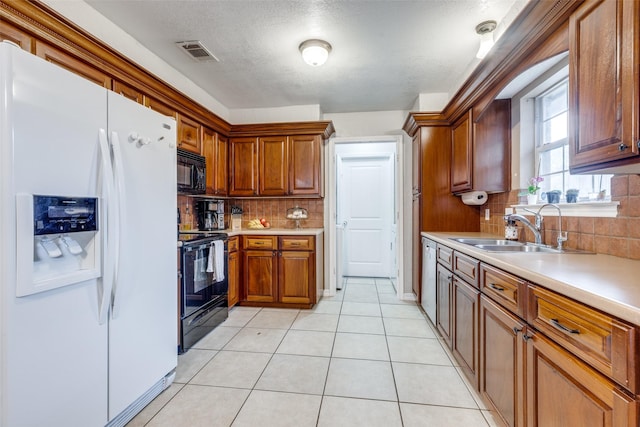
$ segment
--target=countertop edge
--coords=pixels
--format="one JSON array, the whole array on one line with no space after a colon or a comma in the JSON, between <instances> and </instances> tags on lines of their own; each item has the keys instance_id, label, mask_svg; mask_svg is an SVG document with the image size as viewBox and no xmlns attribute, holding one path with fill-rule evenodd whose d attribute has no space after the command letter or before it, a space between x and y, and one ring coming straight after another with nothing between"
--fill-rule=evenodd
<instances>
[{"instance_id":1,"label":"countertop edge","mask_svg":"<svg viewBox=\"0 0 640 427\"><path fill-rule=\"evenodd\" d=\"M522 254L489 252L449 239L457 237L504 238L486 233L421 232L421 236L425 237L531 282L551 290L619 318L640 327L640 273L640 261L599 254Z\"/></svg>"}]
</instances>

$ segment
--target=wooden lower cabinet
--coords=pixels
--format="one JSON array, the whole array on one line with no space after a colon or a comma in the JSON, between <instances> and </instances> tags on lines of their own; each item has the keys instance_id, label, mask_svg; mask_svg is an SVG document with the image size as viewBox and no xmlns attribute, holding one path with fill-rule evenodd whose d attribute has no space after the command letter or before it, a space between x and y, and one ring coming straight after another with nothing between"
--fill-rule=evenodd
<instances>
[{"instance_id":1,"label":"wooden lower cabinet","mask_svg":"<svg viewBox=\"0 0 640 427\"><path fill-rule=\"evenodd\" d=\"M438 263L436 273L436 298L437 302L436 317L436 326L449 348L452 348L452 318L451 314L452 306L453 278L453 274L447 269Z\"/></svg>"},{"instance_id":2,"label":"wooden lower cabinet","mask_svg":"<svg viewBox=\"0 0 640 427\"><path fill-rule=\"evenodd\" d=\"M480 372L479 391L492 410L495 418L499 418L504 424L510 427L522 427L526 425L525 416L525 385L524 363L526 351L526 341L522 338L525 331L525 323L483 295L480 304L480 346L479 350Z\"/></svg>"},{"instance_id":3,"label":"wooden lower cabinet","mask_svg":"<svg viewBox=\"0 0 640 427\"><path fill-rule=\"evenodd\" d=\"M239 294L240 290L240 255L238 249L238 243L239 237L236 236L229 239L228 268L228 306L232 307L237 304L240 298Z\"/></svg>"},{"instance_id":4,"label":"wooden lower cabinet","mask_svg":"<svg viewBox=\"0 0 640 427\"><path fill-rule=\"evenodd\" d=\"M317 302L316 265L315 236L243 236L243 273L240 305L309 308Z\"/></svg>"},{"instance_id":5,"label":"wooden lower cabinet","mask_svg":"<svg viewBox=\"0 0 640 427\"><path fill-rule=\"evenodd\" d=\"M452 312L453 320L452 348L454 356L460 362L462 370L476 389L478 389L479 374L478 365L478 333L479 329L478 325L479 317L480 291L454 275L453 280L453 308Z\"/></svg>"},{"instance_id":6,"label":"wooden lower cabinet","mask_svg":"<svg viewBox=\"0 0 640 427\"><path fill-rule=\"evenodd\" d=\"M270 250L246 250L243 252L244 288L244 300L248 302L277 302L277 252Z\"/></svg>"},{"instance_id":7,"label":"wooden lower cabinet","mask_svg":"<svg viewBox=\"0 0 640 427\"><path fill-rule=\"evenodd\" d=\"M310 304L315 302L315 272L314 253L309 251L283 251L279 253L279 301L286 303L293 303Z\"/></svg>"},{"instance_id":8,"label":"wooden lower cabinet","mask_svg":"<svg viewBox=\"0 0 640 427\"><path fill-rule=\"evenodd\" d=\"M539 333L529 333L527 347L527 410L528 426L535 427L573 426L590 427L638 427L638 402L621 390L612 382L571 354Z\"/></svg>"}]
</instances>

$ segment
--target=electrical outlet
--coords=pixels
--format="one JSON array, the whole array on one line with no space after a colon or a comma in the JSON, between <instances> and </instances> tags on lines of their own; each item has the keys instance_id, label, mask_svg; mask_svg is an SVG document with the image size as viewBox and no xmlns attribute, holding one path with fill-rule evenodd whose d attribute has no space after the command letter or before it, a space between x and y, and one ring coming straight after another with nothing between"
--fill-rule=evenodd
<instances>
[{"instance_id":1,"label":"electrical outlet","mask_svg":"<svg viewBox=\"0 0 640 427\"><path fill-rule=\"evenodd\" d=\"M490 209L488 208L486 209L485 210L485 220L488 221L490 220Z\"/></svg>"}]
</instances>

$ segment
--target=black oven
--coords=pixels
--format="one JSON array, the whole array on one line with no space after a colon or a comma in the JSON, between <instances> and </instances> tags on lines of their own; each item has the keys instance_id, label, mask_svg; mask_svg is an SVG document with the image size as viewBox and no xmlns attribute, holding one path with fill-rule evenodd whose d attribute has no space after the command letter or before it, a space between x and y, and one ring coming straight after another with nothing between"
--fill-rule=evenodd
<instances>
[{"instance_id":1,"label":"black oven","mask_svg":"<svg viewBox=\"0 0 640 427\"><path fill-rule=\"evenodd\" d=\"M180 342L179 349L180 353L184 352L226 319L228 314L228 259L227 236L223 234L211 235L180 235L179 238L182 242L181 255L180 324Z\"/></svg>"},{"instance_id":2,"label":"black oven","mask_svg":"<svg viewBox=\"0 0 640 427\"><path fill-rule=\"evenodd\" d=\"M177 192L185 194L206 194L206 161L204 157L178 148L177 153Z\"/></svg>"}]
</instances>

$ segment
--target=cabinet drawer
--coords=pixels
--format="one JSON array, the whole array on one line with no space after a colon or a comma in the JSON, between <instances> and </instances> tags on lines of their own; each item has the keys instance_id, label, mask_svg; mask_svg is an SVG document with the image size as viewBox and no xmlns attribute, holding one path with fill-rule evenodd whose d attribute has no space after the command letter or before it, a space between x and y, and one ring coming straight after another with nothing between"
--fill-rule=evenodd
<instances>
[{"instance_id":1,"label":"cabinet drawer","mask_svg":"<svg viewBox=\"0 0 640 427\"><path fill-rule=\"evenodd\" d=\"M275 250L277 247L277 236L243 236L243 249L252 249Z\"/></svg>"},{"instance_id":2,"label":"cabinet drawer","mask_svg":"<svg viewBox=\"0 0 640 427\"><path fill-rule=\"evenodd\" d=\"M314 236L280 236L279 239L279 249L284 250L315 250L315 241Z\"/></svg>"},{"instance_id":3,"label":"cabinet drawer","mask_svg":"<svg viewBox=\"0 0 640 427\"><path fill-rule=\"evenodd\" d=\"M238 250L239 248L239 238L240 237L236 236L228 239L228 252L233 252Z\"/></svg>"},{"instance_id":4,"label":"cabinet drawer","mask_svg":"<svg viewBox=\"0 0 640 427\"><path fill-rule=\"evenodd\" d=\"M638 376L635 369L637 348L636 332L633 326L595 310L583 304L536 286L529 286L528 304L529 308L529 323L539 330L558 342L598 370L633 392L638 393Z\"/></svg>"},{"instance_id":5,"label":"cabinet drawer","mask_svg":"<svg viewBox=\"0 0 640 427\"><path fill-rule=\"evenodd\" d=\"M478 288L479 274L479 267L480 263L475 259L455 251L453 252L453 272L457 275L476 288Z\"/></svg>"},{"instance_id":6,"label":"cabinet drawer","mask_svg":"<svg viewBox=\"0 0 640 427\"><path fill-rule=\"evenodd\" d=\"M526 282L518 277L509 274L481 262L480 269L480 287L481 291L494 301L521 317L525 317L526 303Z\"/></svg>"},{"instance_id":7,"label":"cabinet drawer","mask_svg":"<svg viewBox=\"0 0 640 427\"><path fill-rule=\"evenodd\" d=\"M445 246L438 244L436 254L436 259L439 263L448 268L452 270L453 260L453 250Z\"/></svg>"}]
</instances>

